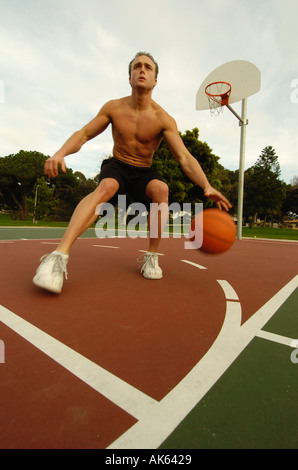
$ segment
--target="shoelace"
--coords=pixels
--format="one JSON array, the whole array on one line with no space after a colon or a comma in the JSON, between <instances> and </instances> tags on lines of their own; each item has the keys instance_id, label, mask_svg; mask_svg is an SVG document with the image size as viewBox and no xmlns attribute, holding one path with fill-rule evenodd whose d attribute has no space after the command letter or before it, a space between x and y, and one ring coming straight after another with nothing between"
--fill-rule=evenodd
<instances>
[{"instance_id":1,"label":"shoelace","mask_svg":"<svg viewBox=\"0 0 298 470\"><path fill-rule=\"evenodd\" d=\"M63 256L58 254L52 254L47 254L41 257L40 261L42 261L42 265L46 260L47 259L53 259L54 261L53 268L53 272L61 272L61 270L64 272L66 280L68 279L68 275L66 266L66 262Z\"/></svg>"},{"instance_id":2,"label":"shoelace","mask_svg":"<svg viewBox=\"0 0 298 470\"><path fill-rule=\"evenodd\" d=\"M150 267L155 268L156 263L157 259L157 254L153 253L145 253L144 255L140 256L137 260L137 262L141 264L140 268L141 272L149 265Z\"/></svg>"}]
</instances>

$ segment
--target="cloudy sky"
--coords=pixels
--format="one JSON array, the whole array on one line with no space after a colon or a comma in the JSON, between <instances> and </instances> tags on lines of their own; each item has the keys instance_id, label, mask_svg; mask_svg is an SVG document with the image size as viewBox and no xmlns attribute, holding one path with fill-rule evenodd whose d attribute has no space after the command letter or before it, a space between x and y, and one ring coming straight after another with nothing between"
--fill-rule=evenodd
<instances>
[{"instance_id":1,"label":"cloudy sky","mask_svg":"<svg viewBox=\"0 0 298 470\"><path fill-rule=\"evenodd\" d=\"M238 121L228 109L215 119L208 111L195 111L196 93L201 83L212 70L230 60L247 60L256 65L262 73L262 91L248 99L248 120L246 150L246 168L254 164L264 147L271 145L276 150L281 168L281 178L288 183L298 174L298 74L297 59L298 41L297 24L298 4L296 0L116 0L0 0L0 157L15 153L21 149L39 151L50 156L58 150L69 136L93 118L106 101L130 94L127 67L136 52L141 50L151 52L161 66L158 84L152 97L175 118L180 131L198 127L201 141L207 142L224 167L235 171L239 165L240 129ZM102 159L112 153L111 131L109 127L103 134L86 144L78 154L67 157L67 165L91 177L98 173ZM233 107L240 115L241 104L237 103Z\"/></svg>"}]
</instances>

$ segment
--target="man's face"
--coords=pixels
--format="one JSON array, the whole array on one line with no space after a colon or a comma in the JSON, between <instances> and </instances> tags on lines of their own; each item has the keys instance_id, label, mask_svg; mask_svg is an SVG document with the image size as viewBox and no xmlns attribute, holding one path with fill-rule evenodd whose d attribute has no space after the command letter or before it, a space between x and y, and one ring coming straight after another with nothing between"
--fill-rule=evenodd
<instances>
[{"instance_id":1,"label":"man's face","mask_svg":"<svg viewBox=\"0 0 298 470\"><path fill-rule=\"evenodd\" d=\"M132 64L131 69L131 75L129 78L129 82L132 87L139 87L149 89L153 89L157 82L157 78L155 76L155 65L151 59L145 55L141 55L136 58Z\"/></svg>"}]
</instances>

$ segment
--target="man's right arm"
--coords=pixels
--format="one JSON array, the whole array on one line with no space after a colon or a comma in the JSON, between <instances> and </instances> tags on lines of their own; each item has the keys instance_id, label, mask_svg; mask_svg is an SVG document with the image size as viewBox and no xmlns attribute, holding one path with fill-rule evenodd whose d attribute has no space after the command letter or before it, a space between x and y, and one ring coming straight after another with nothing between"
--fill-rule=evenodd
<instances>
[{"instance_id":1,"label":"man's right arm","mask_svg":"<svg viewBox=\"0 0 298 470\"><path fill-rule=\"evenodd\" d=\"M64 158L68 155L78 152L87 141L92 139L101 133L107 128L111 121L110 113L111 103L110 101L102 107L97 116L81 129L73 134L64 144L59 151L58 151L50 158L46 160L44 171L50 177L54 177L58 175L58 170L60 165L63 172L67 171Z\"/></svg>"}]
</instances>

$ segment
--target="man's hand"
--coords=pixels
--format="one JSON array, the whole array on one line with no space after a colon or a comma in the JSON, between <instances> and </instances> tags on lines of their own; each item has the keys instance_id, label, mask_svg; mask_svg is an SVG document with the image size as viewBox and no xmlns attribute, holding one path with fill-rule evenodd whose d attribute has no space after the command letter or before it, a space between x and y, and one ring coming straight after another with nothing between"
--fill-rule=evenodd
<instances>
[{"instance_id":1,"label":"man's hand","mask_svg":"<svg viewBox=\"0 0 298 470\"><path fill-rule=\"evenodd\" d=\"M221 210L223 209L227 211L229 211L229 210L232 206L230 203L221 193L211 186L209 188L205 190L204 195L209 198L215 202L216 202L217 208Z\"/></svg>"},{"instance_id":2,"label":"man's hand","mask_svg":"<svg viewBox=\"0 0 298 470\"><path fill-rule=\"evenodd\" d=\"M64 157L60 157L56 155L52 157L47 159L45 163L44 170L45 174L52 178L56 177L58 174L59 167L60 165L62 171L66 173L66 167Z\"/></svg>"}]
</instances>

